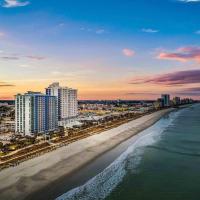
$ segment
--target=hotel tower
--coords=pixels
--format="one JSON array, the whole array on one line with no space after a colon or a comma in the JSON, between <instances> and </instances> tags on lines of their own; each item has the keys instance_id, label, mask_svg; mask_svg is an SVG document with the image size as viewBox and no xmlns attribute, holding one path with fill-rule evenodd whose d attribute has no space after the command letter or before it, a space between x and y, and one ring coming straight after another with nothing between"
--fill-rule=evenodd
<instances>
[{"instance_id":1,"label":"hotel tower","mask_svg":"<svg viewBox=\"0 0 200 200\"><path fill-rule=\"evenodd\" d=\"M15 132L19 134L32 136L30 135L41 133L46 133L50 131L54 131L57 130L58 126L57 107L57 99L55 96L45 95L41 93L34 92L30 92L30 91L22 95L18 93L15 97Z\"/></svg>"},{"instance_id":2,"label":"hotel tower","mask_svg":"<svg viewBox=\"0 0 200 200\"><path fill-rule=\"evenodd\" d=\"M58 101L58 114L59 126L66 126L73 122L76 117L77 117L78 113L78 105L77 94L77 90L75 89L70 88L66 87L62 87L58 84L60 83L53 83L47 88L46 89L46 93L47 95L56 96Z\"/></svg>"}]
</instances>

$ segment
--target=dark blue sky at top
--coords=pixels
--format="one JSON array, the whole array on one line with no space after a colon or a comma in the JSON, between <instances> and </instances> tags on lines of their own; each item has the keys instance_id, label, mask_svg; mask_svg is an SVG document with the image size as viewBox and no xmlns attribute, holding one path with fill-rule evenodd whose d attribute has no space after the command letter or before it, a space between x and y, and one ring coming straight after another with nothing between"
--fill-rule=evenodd
<instances>
[{"instance_id":1,"label":"dark blue sky at top","mask_svg":"<svg viewBox=\"0 0 200 200\"><path fill-rule=\"evenodd\" d=\"M14 21L20 23L20 20L25 21L38 20L36 15L47 17L51 20L68 20L79 21L85 23L89 23L116 28L120 28L125 31L133 31L145 27L154 27L162 31L166 34L189 33L199 28L200 8L200 3L185 3L174 0L125 0L121 1L117 0L84 0L79 1L75 0L30 0L31 4L28 6L19 8L7 9L1 8L0 11L1 22L7 17L11 16ZM19 17L23 14L27 16L23 19Z\"/></svg>"}]
</instances>

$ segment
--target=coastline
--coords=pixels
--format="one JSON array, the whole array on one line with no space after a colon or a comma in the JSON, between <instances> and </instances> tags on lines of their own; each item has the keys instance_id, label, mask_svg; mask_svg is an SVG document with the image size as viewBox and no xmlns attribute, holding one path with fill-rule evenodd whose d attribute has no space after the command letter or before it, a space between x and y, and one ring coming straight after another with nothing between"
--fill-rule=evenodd
<instances>
[{"instance_id":1,"label":"coastline","mask_svg":"<svg viewBox=\"0 0 200 200\"><path fill-rule=\"evenodd\" d=\"M25 199L27 196L44 187L61 177L68 174L74 172L104 153L137 134L138 133L151 126L155 123L162 117L166 114L174 110L173 108L170 109L162 110L142 117L127 123L115 128L73 143L67 146L65 146L54 151L36 158L27 161L15 167L6 169L0 172L0 179L1 183L5 183L0 185L0 199Z\"/></svg>"}]
</instances>

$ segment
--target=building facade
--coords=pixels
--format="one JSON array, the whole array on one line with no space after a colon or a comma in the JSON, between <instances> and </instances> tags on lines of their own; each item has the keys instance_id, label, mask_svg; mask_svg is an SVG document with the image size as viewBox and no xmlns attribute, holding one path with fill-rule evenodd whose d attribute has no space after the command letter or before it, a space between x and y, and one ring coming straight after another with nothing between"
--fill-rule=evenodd
<instances>
[{"instance_id":1,"label":"building facade","mask_svg":"<svg viewBox=\"0 0 200 200\"><path fill-rule=\"evenodd\" d=\"M164 106L164 102L162 98L158 98L154 103L153 106L154 104L154 108L158 110L159 109L163 108Z\"/></svg>"},{"instance_id":2,"label":"building facade","mask_svg":"<svg viewBox=\"0 0 200 200\"><path fill-rule=\"evenodd\" d=\"M2 133L6 133L10 132L11 133L15 132L15 121L14 121L9 118L5 118L3 119L5 120L1 121L0 126L0 132Z\"/></svg>"},{"instance_id":3,"label":"building facade","mask_svg":"<svg viewBox=\"0 0 200 200\"><path fill-rule=\"evenodd\" d=\"M57 99L55 96L45 95L41 93L32 92L28 92L23 95L19 94L15 96L15 132L19 134L25 135L29 135L30 136L34 134L44 133L48 133L48 132L57 130L58 126L57 105Z\"/></svg>"},{"instance_id":4,"label":"building facade","mask_svg":"<svg viewBox=\"0 0 200 200\"><path fill-rule=\"evenodd\" d=\"M173 100L173 104L176 105L180 105L181 103L181 98L179 97L174 97Z\"/></svg>"},{"instance_id":5,"label":"building facade","mask_svg":"<svg viewBox=\"0 0 200 200\"><path fill-rule=\"evenodd\" d=\"M49 95L56 96L58 101L58 114L59 126L66 126L72 122L74 121L74 120L78 115L78 105L77 94L77 90L75 89L70 88L66 87L62 87L58 84L60 83L54 83L50 85L48 86L50 87L46 88L46 94Z\"/></svg>"},{"instance_id":6,"label":"building facade","mask_svg":"<svg viewBox=\"0 0 200 200\"><path fill-rule=\"evenodd\" d=\"M162 93L161 98L163 101L163 106L165 107L169 107L170 105L170 95L168 94L163 94Z\"/></svg>"}]
</instances>

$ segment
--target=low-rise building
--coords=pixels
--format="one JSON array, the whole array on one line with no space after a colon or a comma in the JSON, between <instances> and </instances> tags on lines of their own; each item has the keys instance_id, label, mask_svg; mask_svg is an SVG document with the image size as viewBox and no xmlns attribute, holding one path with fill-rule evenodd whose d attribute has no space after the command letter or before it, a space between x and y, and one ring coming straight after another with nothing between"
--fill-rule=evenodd
<instances>
[{"instance_id":1,"label":"low-rise building","mask_svg":"<svg viewBox=\"0 0 200 200\"><path fill-rule=\"evenodd\" d=\"M0 126L0 133L5 133L10 132L14 133L15 131L15 121L14 121L10 119L5 119L1 121Z\"/></svg>"}]
</instances>

